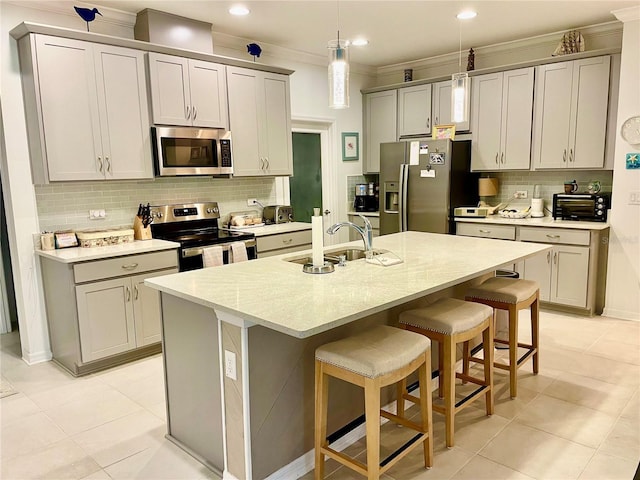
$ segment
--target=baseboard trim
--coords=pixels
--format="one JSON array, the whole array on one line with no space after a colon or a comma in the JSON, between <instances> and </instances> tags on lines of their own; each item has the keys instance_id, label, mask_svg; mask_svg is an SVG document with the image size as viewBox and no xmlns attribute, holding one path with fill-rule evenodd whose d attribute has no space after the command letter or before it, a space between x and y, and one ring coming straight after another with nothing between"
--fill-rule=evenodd
<instances>
[{"instance_id":1,"label":"baseboard trim","mask_svg":"<svg viewBox=\"0 0 640 480\"><path fill-rule=\"evenodd\" d=\"M40 363L47 362L52 360L52 353L49 349L35 353L23 352L22 358L28 365L32 365Z\"/></svg>"},{"instance_id":2,"label":"baseboard trim","mask_svg":"<svg viewBox=\"0 0 640 480\"><path fill-rule=\"evenodd\" d=\"M605 307L603 311L602 316L604 316L622 320L636 321L636 322L640 321L640 313L636 311L630 311L608 308Z\"/></svg>"}]
</instances>

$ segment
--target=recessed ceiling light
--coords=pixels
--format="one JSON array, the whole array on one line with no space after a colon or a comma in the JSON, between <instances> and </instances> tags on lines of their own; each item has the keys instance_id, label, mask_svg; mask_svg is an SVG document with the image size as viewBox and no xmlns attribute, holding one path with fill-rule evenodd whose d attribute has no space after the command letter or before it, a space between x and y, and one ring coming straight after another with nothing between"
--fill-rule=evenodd
<instances>
[{"instance_id":1,"label":"recessed ceiling light","mask_svg":"<svg viewBox=\"0 0 640 480\"><path fill-rule=\"evenodd\" d=\"M236 16L241 16L248 15L250 11L247 7L240 5L236 5L238 6L234 6L229 9L229 13Z\"/></svg>"},{"instance_id":2,"label":"recessed ceiling light","mask_svg":"<svg viewBox=\"0 0 640 480\"><path fill-rule=\"evenodd\" d=\"M469 19L473 18L477 16L477 12L470 10L466 10L461 12L457 15L457 18L462 20Z\"/></svg>"},{"instance_id":3,"label":"recessed ceiling light","mask_svg":"<svg viewBox=\"0 0 640 480\"><path fill-rule=\"evenodd\" d=\"M357 38L351 42L352 45L357 46L364 46L368 44L369 43L367 39L361 38Z\"/></svg>"}]
</instances>

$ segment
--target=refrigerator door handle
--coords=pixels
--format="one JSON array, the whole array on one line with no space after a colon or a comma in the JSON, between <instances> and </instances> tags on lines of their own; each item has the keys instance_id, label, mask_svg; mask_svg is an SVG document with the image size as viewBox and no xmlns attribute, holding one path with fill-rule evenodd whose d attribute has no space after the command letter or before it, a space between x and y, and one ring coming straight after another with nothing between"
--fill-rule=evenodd
<instances>
[{"instance_id":1,"label":"refrigerator door handle","mask_svg":"<svg viewBox=\"0 0 640 480\"><path fill-rule=\"evenodd\" d=\"M400 169L399 190L400 194L399 205L399 230L400 232L408 230L407 210L408 177L409 169L409 165L405 164L401 164Z\"/></svg>"}]
</instances>

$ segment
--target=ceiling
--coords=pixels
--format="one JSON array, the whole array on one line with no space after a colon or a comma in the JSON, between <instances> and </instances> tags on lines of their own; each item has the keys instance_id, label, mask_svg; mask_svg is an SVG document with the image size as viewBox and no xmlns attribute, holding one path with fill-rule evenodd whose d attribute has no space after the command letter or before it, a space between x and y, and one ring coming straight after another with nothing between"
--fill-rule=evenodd
<instances>
[{"instance_id":1,"label":"ceiling","mask_svg":"<svg viewBox=\"0 0 640 480\"><path fill-rule=\"evenodd\" d=\"M351 47L351 61L361 64L376 67L420 59L458 51L461 34L463 51L473 47L484 46L511 40L567 30L615 20L612 10L640 5L640 0L630 1L542 1L451 0L447 1L364 0L300 0L278 1L265 0L239 1L214 0L205 1L182 0L178 1L156 0L98 0L90 2L95 5L135 13L145 8L150 8L211 23L214 31L243 38L260 44L265 53L271 45L324 56L328 40L336 38L339 11L340 38L352 39L358 36L366 37L370 43L366 47ZM242 3L252 11L247 17L233 17L228 12L229 6ZM477 11L478 16L471 20L458 21L456 14L467 7Z\"/></svg>"}]
</instances>

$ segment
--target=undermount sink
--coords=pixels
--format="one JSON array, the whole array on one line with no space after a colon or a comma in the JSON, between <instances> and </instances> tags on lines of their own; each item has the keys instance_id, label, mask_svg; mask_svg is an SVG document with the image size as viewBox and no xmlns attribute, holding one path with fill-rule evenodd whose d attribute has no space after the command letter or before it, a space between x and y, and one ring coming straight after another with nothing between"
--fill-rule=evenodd
<instances>
[{"instance_id":1,"label":"undermount sink","mask_svg":"<svg viewBox=\"0 0 640 480\"><path fill-rule=\"evenodd\" d=\"M324 253L324 260L334 264L339 264L341 255L345 257L345 261L351 261L365 258L366 255L364 249L355 247L327 252ZM304 264L313 262L312 257L308 256L297 257L286 259L285 260L293 263ZM374 249L372 254L376 255L387 252L386 250Z\"/></svg>"}]
</instances>

